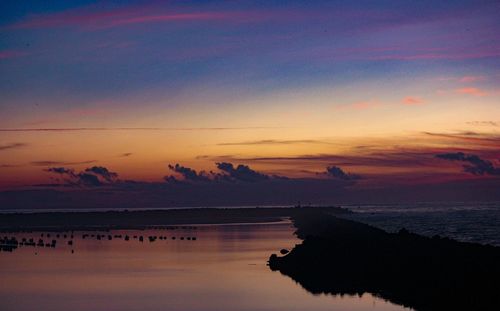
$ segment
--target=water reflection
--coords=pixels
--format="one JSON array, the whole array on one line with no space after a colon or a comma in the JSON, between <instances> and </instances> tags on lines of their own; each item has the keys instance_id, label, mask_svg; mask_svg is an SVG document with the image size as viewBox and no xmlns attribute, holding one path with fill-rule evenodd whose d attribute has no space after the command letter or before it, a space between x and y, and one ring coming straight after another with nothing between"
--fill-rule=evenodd
<instances>
[{"instance_id":1,"label":"water reflection","mask_svg":"<svg viewBox=\"0 0 500 311\"><path fill-rule=\"evenodd\" d=\"M294 230L290 224L277 224L227 225L187 227L168 230L137 230L102 232L30 233L0 234L4 236L15 237L19 241L32 239L56 240L55 247L20 246L13 252L0 252L0 296L3 310L210 310L402 310L402 308L366 294L360 296L345 296L311 295L294 282L278 273L270 272L266 266L268 256L284 247L290 249L299 241L291 234ZM187 237L197 237L189 241Z\"/></svg>"}]
</instances>

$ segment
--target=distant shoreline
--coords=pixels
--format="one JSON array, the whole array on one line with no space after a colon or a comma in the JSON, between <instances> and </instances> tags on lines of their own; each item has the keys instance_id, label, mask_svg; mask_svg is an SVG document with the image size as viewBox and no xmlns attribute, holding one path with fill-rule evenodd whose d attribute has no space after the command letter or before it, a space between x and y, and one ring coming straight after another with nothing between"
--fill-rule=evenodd
<instances>
[{"instance_id":1,"label":"distant shoreline","mask_svg":"<svg viewBox=\"0 0 500 311\"><path fill-rule=\"evenodd\" d=\"M21 231L67 231L90 230L137 229L141 229L177 225L243 224L280 222L287 218L293 217L299 214L319 211L334 215L351 214L349 210L339 207L329 207L286 207L222 208L197 208L150 210L99 211L57 212L9 213L0 213L0 231L8 232Z\"/></svg>"}]
</instances>

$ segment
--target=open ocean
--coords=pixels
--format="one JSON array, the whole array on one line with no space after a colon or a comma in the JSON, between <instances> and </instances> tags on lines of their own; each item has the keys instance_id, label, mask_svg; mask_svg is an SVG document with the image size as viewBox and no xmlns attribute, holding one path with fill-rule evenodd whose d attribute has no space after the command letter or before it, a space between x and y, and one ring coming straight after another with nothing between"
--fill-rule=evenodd
<instances>
[{"instance_id":1,"label":"open ocean","mask_svg":"<svg viewBox=\"0 0 500 311\"><path fill-rule=\"evenodd\" d=\"M500 202L476 203L428 203L406 204L380 205L348 205L342 206L356 212L348 218L373 225L391 232L397 231L403 227L412 232L428 236L438 235L453 238L462 241L500 246Z\"/></svg>"}]
</instances>

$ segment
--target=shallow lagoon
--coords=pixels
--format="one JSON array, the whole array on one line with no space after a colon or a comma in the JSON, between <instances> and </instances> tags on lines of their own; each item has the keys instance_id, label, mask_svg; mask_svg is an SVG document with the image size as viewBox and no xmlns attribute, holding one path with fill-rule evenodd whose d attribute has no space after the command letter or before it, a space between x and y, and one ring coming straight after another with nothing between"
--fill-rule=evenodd
<instances>
[{"instance_id":1,"label":"shallow lagoon","mask_svg":"<svg viewBox=\"0 0 500 311\"><path fill-rule=\"evenodd\" d=\"M271 272L265 264L269 255L283 248L291 249L299 241L293 234L294 230L289 223L268 224L198 225L193 228L179 228L167 230L129 230L105 232L84 232L90 235L82 240L83 232L75 232L72 246L68 245L69 236L64 240L62 232L55 248L23 246L11 252L0 252L0 298L2 302L2 310L107 310L203 310L207 311L240 310L381 310L405 310L403 308L367 294L360 296L346 296L312 295L290 279L277 272ZM11 236L39 239L42 233L1 234ZM89 234L101 234L106 237L99 240ZM150 242L147 236L157 236L156 241ZM139 241L140 236L144 236L144 242ZM197 240L186 240L194 236ZM125 235L131 238L125 242ZM51 233L51 240L56 234Z\"/></svg>"}]
</instances>

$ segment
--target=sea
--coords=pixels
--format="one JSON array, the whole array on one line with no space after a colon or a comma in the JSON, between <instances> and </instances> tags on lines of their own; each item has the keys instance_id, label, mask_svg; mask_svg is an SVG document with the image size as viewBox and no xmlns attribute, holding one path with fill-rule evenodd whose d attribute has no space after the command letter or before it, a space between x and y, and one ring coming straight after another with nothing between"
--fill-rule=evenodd
<instances>
[{"instance_id":1,"label":"sea","mask_svg":"<svg viewBox=\"0 0 500 311\"><path fill-rule=\"evenodd\" d=\"M473 203L469 202L429 203L400 204L360 205L342 205L346 208L354 212L349 218L375 226L390 232L395 232L403 228L412 232L428 236L438 235L455 239L461 241L500 246L500 202L479 202Z\"/></svg>"}]
</instances>

